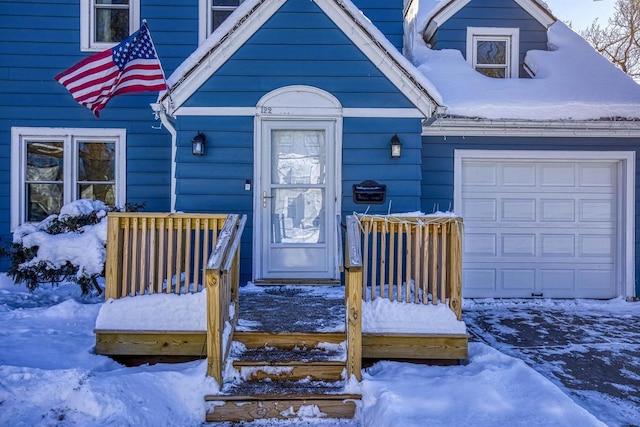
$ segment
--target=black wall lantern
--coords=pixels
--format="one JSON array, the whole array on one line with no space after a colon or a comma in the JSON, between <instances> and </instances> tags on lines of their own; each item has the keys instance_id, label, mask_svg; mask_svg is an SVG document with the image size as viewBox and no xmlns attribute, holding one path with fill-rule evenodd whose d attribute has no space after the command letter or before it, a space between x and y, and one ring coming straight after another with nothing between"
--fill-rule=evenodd
<instances>
[{"instance_id":1,"label":"black wall lantern","mask_svg":"<svg viewBox=\"0 0 640 427\"><path fill-rule=\"evenodd\" d=\"M397 134L393 134L395 135L391 138L390 144L391 150L391 157L394 158L400 158L401 156L401 150L402 144Z\"/></svg>"},{"instance_id":2,"label":"black wall lantern","mask_svg":"<svg viewBox=\"0 0 640 427\"><path fill-rule=\"evenodd\" d=\"M192 139L192 154L195 156L204 156L205 152L206 137L202 132L198 132L196 136Z\"/></svg>"}]
</instances>

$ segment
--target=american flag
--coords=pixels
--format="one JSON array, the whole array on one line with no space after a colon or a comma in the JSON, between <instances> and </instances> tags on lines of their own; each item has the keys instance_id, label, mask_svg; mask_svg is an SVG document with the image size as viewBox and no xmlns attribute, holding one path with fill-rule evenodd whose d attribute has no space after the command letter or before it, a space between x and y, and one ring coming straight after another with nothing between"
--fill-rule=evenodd
<instances>
[{"instance_id":1,"label":"american flag","mask_svg":"<svg viewBox=\"0 0 640 427\"><path fill-rule=\"evenodd\" d=\"M72 95L77 102L91 110L99 118L99 113L113 96L121 94L148 91L162 91L167 89L166 81L146 24L115 47L86 58L69 69L55 76L55 80L62 84Z\"/></svg>"}]
</instances>

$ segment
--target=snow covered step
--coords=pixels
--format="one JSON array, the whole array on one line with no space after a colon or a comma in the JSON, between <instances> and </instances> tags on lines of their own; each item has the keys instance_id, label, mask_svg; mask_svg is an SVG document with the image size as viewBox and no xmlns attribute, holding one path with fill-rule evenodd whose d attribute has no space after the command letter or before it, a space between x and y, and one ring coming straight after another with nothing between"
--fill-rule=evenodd
<instances>
[{"instance_id":1,"label":"snow covered step","mask_svg":"<svg viewBox=\"0 0 640 427\"><path fill-rule=\"evenodd\" d=\"M273 382L269 380L263 381L252 381L237 383L226 387L224 395L209 395L204 398L207 403L206 422L222 421L241 422L269 418L284 419L298 417L349 418L354 417L357 405L361 398L361 394L345 393L344 381L333 382L313 381L306 380L298 381L281 381Z\"/></svg>"},{"instance_id":2,"label":"snow covered step","mask_svg":"<svg viewBox=\"0 0 640 427\"><path fill-rule=\"evenodd\" d=\"M240 373L241 378L246 381L251 381L269 379L274 381L293 380L305 379L335 381L342 379L344 374L345 367L345 363L341 361L310 361L306 362L296 361L261 362L245 361L234 361L233 365Z\"/></svg>"}]
</instances>

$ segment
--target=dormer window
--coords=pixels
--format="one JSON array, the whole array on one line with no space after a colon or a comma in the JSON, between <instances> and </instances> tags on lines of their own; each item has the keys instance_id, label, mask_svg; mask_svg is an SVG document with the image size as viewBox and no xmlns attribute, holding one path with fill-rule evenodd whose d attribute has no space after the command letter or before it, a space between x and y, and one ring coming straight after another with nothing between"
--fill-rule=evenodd
<instances>
[{"instance_id":1,"label":"dormer window","mask_svg":"<svg viewBox=\"0 0 640 427\"><path fill-rule=\"evenodd\" d=\"M477 71L489 77L496 78L519 78L519 28L501 28L467 27L467 62Z\"/></svg>"},{"instance_id":2,"label":"dormer window","mask_svg":"<svg viewBox=\"0 0 640 427\"><path fill-rule=\"evenodd\" d=\"M101 51L114 46L123 40L139 28L139 20L140 0L81 0L81 51Z\"/></svg>"},{"instance_id":3,"label":"dormer window","mask_svg":"<svg viewBox=\"0 0 640 427\"><path fill-rule=\"evenodd\" d=\"M199 0L200 8L199 42L202 42L217 28L226 20L229 16L244 0Z\"/></svg>"}]
</instances>

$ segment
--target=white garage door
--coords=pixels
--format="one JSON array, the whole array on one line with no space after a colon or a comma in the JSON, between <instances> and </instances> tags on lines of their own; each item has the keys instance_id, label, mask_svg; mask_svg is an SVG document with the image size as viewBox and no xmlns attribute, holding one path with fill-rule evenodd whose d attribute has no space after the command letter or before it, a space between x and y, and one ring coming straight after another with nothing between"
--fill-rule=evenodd
<instances>
[{"instance_id":1,"label":"white garage door","mask_svg":"<svg viewBox=\"0 0 640 427\"><path fill-rule=\"evenodd\" d=\"M463 159L457 185L461 185L461 213L464 219L463 286L465 297L527 297L538 296L556 298L609 298L617 296L616 275L617 267L618 170L618 162L591 160L562 161L515 159Z\"/></svg>"}]
</instances>

